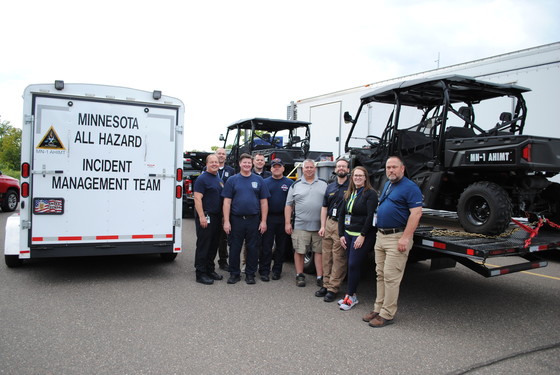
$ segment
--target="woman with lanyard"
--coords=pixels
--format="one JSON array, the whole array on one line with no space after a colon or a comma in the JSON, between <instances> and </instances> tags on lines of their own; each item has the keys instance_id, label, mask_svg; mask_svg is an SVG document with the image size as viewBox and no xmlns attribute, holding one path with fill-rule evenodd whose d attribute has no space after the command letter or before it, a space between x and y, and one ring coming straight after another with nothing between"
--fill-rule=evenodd
<instances>
[{"instance_id":1,"label":"woman with lanyard","mask_svg":"<svg viewBox=\"0 0 560 375\"><path fill-rule=\"evenodd\" d=\"M378 195L372 188L367 171L364 167L358 166L352 170L349 187L344 197L344 201L341 205L341 211L338 218L339 228L339 233L341 244L347 251L348 261L348 272L347 293L344 298L338 301L341 310L345 311L349 310L358 303L356 292L360 277L362 263L366 260L368 253L373 247L375 243L376 231L372 225L374 214L376 210L378 202Z\"/></svg>"}]
</instances>

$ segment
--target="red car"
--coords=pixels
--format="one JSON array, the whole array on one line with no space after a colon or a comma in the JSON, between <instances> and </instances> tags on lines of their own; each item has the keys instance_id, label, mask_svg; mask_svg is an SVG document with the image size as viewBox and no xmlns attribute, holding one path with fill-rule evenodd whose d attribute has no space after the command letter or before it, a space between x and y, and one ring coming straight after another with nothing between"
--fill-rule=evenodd
<instances>
[{"instance_id":1,"label":"red car","mask_svg":"<svg viewBox=\"0 0 560 375\"><path fill-rule=\"evenodd\" d=\"M9 212L14 211L17 207L19 201L20 195L20 188L18 180L14 178L4 175L0 171L0 206L3 212Z\"/></svg>"}]
</instances>

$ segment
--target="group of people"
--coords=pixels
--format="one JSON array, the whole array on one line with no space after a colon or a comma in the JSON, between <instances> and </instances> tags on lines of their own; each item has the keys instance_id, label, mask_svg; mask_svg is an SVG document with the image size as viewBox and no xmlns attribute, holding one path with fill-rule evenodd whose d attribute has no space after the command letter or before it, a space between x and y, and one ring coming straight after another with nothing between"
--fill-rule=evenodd
<instances>
[{"instance_id":1,"label":"group of people","mask_svg":"<svg viewBox=\"0 0 560 375\"><path fill-rule=\"evenodd\" d=\"M282 275L282 267L290 241L294 250L295 282L298 287L305 287L304 256L310 249L313 253L318 290L314 294L327 302L334 302L342 290L343 282L347 276L346 288L338 301L340 310L348 311L358 303L357 290L363 265L370 251L374 250L377 276L376 283L377 294L372 311L362 317L371 327L382 327L394 323L400 286L414 234L422 214L422 195L419 187L405 176L405 165L399 157L391 156L386 161L387 182L379 194L372 188L367 170L360 166L350 170L349 160L339 159L335 165L335 181L328 183L318 177L314 160L305 160L302 165L302 177L295 182L284 176L284 163L279 159L272 159L270 171L264 171L265 156L242 154L239 159L240 172L235 174L233 168L225 165L226 151L219 148L216 153L208 156L206 169L194 183L195 221L197 238L195 264L197 282L209 285L224 278L215 271L215 258L219 252L218 267L229 272L228 284L235 284L241 280L243 257L246 284L254 284L257 273L262 281L279 280Z\"/></svg>"}]
</instances>

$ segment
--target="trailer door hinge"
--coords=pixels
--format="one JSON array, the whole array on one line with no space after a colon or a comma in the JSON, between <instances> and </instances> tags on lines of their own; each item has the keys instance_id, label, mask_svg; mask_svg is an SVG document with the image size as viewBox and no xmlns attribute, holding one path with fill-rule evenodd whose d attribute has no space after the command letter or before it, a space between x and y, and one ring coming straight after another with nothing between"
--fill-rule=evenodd
<instances>
[{"instance_id":1,"label":"trailer door hinge","mask_svg":"<svg viewBox=\"0 0 560 375\"><path fill-rule=\"evenodd\" d=\"M32 115L25 115L24 117L24 121L25 125L32 125L34 122L34 116Z\"/></svg>"},{"instance_id":2,"label":"trailer door hinge","mask_svg":"<svg viewBox=\"0 0 560 375\"><path fill-rule=\"evenodd\" d=\"M31 221L29 220L22 220L21 223L21 229L30 229L31 227Z\"/></svg>"},{"instance_id":3,"label":"trailer door hinge","mask_svg":"<svg viewBox=\"0 0 560 375\"><path fill-rule=\"evenodd\" d=\"M173 226L174 225L176 227L181 227L181 224L182 220L180 219L175 219L174 222Z\"/></svg>"},{"instance_id":4,"label":"trailer door hinge","mask_svg":"<svg viewBox=\"0 0 560 375\"><path fill-rule=\"evenodd\" d=\"M183 126L176 126L176 132L180 134L183 134L183 128L184 130Z\"/></svg>"}]
</instances>

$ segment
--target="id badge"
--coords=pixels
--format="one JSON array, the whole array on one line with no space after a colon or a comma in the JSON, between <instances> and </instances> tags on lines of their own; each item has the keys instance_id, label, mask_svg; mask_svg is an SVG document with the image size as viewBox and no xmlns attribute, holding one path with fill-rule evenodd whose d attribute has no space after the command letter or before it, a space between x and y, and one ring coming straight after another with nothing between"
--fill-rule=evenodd
<instances>
[{"instance_id":1,"label":"id badge","mask_svg":"<svg viewBox=\"0 0 560 375\"><path fill-rule=\"evenodd\" d=\"M350 225L351 221L351 215L347 214L345 216L344 224L346 225Z\"/></svg>"},{"instance_id":2,"label":"id badge","mask_svg":"<svg viewBox=\"0 0 560 375\"><path fill-rule=\"evenodd\" d=\"M373 219L372 226L374 226L375 228L377 221L377 214L374 214Z\"/></svg>"},{"instance_id":3,"label":"id badge","mask_svg":"<svg viewBox=\"0 0 560 375\"><path fill-rule=\"evenodd\" d=\"M206 215L206 219L208 224L210 224L210 216L208 215Z\"/></svg>"},{"instance_id":4,"label":"id badge","mask_svg":"<svg viewBox=\"0 0 560 375\"><path fill-rule=\"evenodd\" d=\"M332 216L335 217L337 217L337 208L333 208L332 212Z\"/></svg>"}]
</instances>

